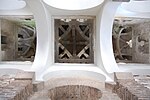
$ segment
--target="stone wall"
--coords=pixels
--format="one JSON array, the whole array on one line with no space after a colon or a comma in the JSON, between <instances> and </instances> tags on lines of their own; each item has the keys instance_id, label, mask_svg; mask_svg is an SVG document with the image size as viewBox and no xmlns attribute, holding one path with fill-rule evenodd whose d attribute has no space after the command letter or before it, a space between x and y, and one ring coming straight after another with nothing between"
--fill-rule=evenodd
<instances>
[{"instance_id":1,"label":"stone wall","mask_svg":"<svg viewBox=\"0 0 150 100\"><path fill-rule=\"evenodd\" d=\"M133 29L132 42L133 40L133 49L132 58L133 62L142 63L150 63L150 53L149 55L150 47L149 49L150 42L149 44L150 36L150 22L142 22L144 23L136 24L134 25L132 29Z\"/></svg>"},{"instance_id":2,"label":"stone wall","mask_svg":"<svg viewBox=\"0 0 150 100\"><path fill-rule=\"evenodd\" d=\"M132 80L121 80L119 81L118 81L116 86L115 88L116 92L121 99L124 100L150 100L150 90L142 85L137 83L136 81Z\"/></svg>"},{"instance_id":3,"label":"stone wall","mask_svg":"<svg viewBox=\"0 0 150 100\"><path fill-rule=\"evenodd\" d=\"M149 88L150 90L150 75L134 75L135 80L140 84L141 84L145 87Z\"/></svg>"},{"instance_id":4,"label":"stone wall","mask_svg":"<svg viewBox=\"0 0 150 100\"><path fill-rule=\"evenodd\" d=\"M32 72L21 72L17 73L15 77L11 77L10 75L4 75L0 76L0 100L27 100L29 96L33 93L33 88L32 81L34 78L34 73Z\"/></svg>"},{"instance_id":5,"label":"stone wall","mask_svg":"<svg viewBox=\"0 0 150 100\"><path fill-rule=\"evenodd\" d=\"M30 26L31 23L35 24L33 23L35 22L31 20L27 21L25 19L15 18L14 17L14 21L12 17L5 19L1 18L0 21L1 26L0 24L1 38L1 60L4 61L33 61L34 59L36 48L36 35L35 27Z\"/></svg>"},{"instance_id":6,"label":"stone wall","mask_svg":"<svg viewBox=\"0 0 150 100\"><path fill-rule=\"evenodd\" d=\"M91 87L82 85L65 85L67 86L62 86L54 88L49 90L49 96L51 99L52 100L99 100L102 96L102 94L100 90L96 88Z\"/></svg>"},{"instance_id":7,"label":"stone wall","mask_svg":"<svg viewBox=\"0 0 150 100\"><path fill-rule=\"evenodd\" d=\"M116 85L114 89L115 91L115 93L117 93L119 97L123 100L150 100L150 89L149 89L145 87L141 84L140 84L134 80L133 76L128 77L129 75L127 75L132 73L119 73L119 75L116 73L115 72Z\"/></svg>"},{"instance_id":8,"label":"stone wall","mask_svg":"<svg viewBox=\"0 0 150 100\"><path fill-rule=\"evenodd\" d=\"M1 36L6 40L3 40L7 43L1 44L1 56L2 54L1 60L4 61L10 61L14 59L15 57L15 51L14 53L15 49L16 44L15 46L16 42L15 44L16 40L15 27L15 26L12 22L4 19L0 19L1 21Z\"/></svg>"},{"instance_id":9,"label":"stone wall","mask_svg":"<svg viewBox=\"0 0 150 100\"><path fill-rule=\"evenodd\" d=\"M117 61L118 63L119 61L119 60L124 62L139 63L150 63L150 47L149 49L150 43L149 44L150 34L150 21L145 19L134 19L130 22L126 23L126 21L124 22L120 22L120 24L114 22L113 35L113 44L114 54ZM121 33L119 36L119 33L121 31L117 31L122 29L122 27L125 28ZM118 43L117 39L119 38L119 43ZM127 29L126 27L131 27ZM117 44L119 44L120 45L118 47ZM130 28L130 32L129 30Z\"/></svg>"}]
</instances>

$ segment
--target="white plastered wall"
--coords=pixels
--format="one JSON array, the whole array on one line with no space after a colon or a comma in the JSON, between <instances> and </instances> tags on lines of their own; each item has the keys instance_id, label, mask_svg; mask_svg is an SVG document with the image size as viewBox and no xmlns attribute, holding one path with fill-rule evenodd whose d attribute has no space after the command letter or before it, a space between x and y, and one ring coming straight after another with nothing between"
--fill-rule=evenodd
<instances>
[{"instance_id":1,"label":"white plastered wall","mask_svg":"<svg viewBox=\"0 0 150 100\"><path fill-rule=\"evenodd\" d=\"M134 18L132 19L136 18L140 19L140 18L144 19L145 18L146 20L150 19L150 5L149 7L150 2L149 0L137 1L131 0L131 2L127 3L122 3L119 7L115 15L115 17L122 18L122 20L124 16L125 17ZM144 75L149 74L150 74L150 67L149 67L150 65L148 64L131 63L130 63L119 63L118 66L121 71L128 72L132 72L134 74L139 74L137 75L143 74L141 75L146 74Z\"/></svg>"},{"instance_id":2,"label":"white plastered wall","mask_svg":"<svg viewBox=\"0 0 150 100\"><path fill-rule=\"evenodd\" d=\"M96 39L100 41L100 43L101 57L102 62L101 62L103 65L107 73L112 73L118 71L119 71L118 67L114 58L113 50L112 45L112 30L114 18L118 7L121 3L122 2L117 2L107 1L104 5L102 10L103 11L99 13L98 16L100 19L100 28L98 28L100 32L100 36L99 37L98 35L99 39Z\"/></svg>"},{"instance_id":3,"label":"white plastered wall","mask_svg":"<svg viewBox=\"0 0 150 100\"><path fill-rule=\"evenodd\" d=\"M27 4L24 8L14 10L10 10L8 7L9 10L1 10L0 8L0 17L2 17L2 18L6 16L9 17L10 16L11 18L11 16L15 17L20 16L32 16L33 14L29 8ZM0 62L0 69L6 69L4 68L8 69L6 68L10 69L8 68L13 69L18 69L23 70L30 71L30 69L32 65L32 63L28 62L22 63L24 62Z\"/></svg>"},{"instance_id":4,"label":"white plastered wall","mask_svg":"<svg viewBox=\"0 0 150 100\"><path fill-rule=\"evenodd\" d=\"M52 18L47 22L52 22L51 25L51 33L50 35L52 36L50 40L48 41L53 41L50 44L50 45L53 55L52 54L53 59L51 61L47 61L50 63L51 63L51 64L48 69L44 72L42 74L41 79L42 77L46 80L48 80L50 78L65 77L81 77L79 76L87 77L91 77L91 79L94 75L96 77L99 73L100 78L102 74L104 76L100 79L103 79L100 81L104 81L105 79L104 75L105 76L107 77L107 75L100 69L98 67L96 64L97 63L91 64L64 64L54 63L54 18L63 16L68 17L66 16L71 16L71 17L75 15L76 16L97 16L95 15L99 12L100 6L95 7L91 9L83 10L75 10L77 11L65 10L59 9L49 6L44 3L43 3L45 6L48 12L49 13L47 17ZM95 49L96 51L98 50L96 49ZM50 77L48 78L46 77ZM95 45L94 46L95 48ZM77 73L79 74L76 74ZM97 78L98 80L98 77Z\"/></svg>"},{"instance_id":5,"label":"white plastered wall","mask_svg":"<svg viewBox=\"0 0 150 100\"><path fill-rule=\"evenodd\" d=\"M36 55L32 66L31 69L32 70L36 72L36 79L41 80L42 80L41 74L46 70L47 70L47 68L51 66L52 56L51 39L51 29L50 31L51 23L51 15L49 15L50 13L49 14L46 8L45 10L45 7L41 1L42 0L26 0L27 3L30 7L36 21L37 36L37 40Z\"/></svg>"},{"instance_id":6,"label":"white plastered wall","mask_svg":"<svg viewBox=\"0 0 150 100\"><path fill-rule=\"evenodd\" d=\"M36 73L37 79L41 80L44 78L46 80L53 77L62 77L62 75L66 77L74 77L87 76L93 78L98 77L97 73L106 77L106 80L111 80L109 76L110 75L111 77L111 73L118 71L120 71L117 64L116 63L113 55L112 44L112 28L114 19L117 9L121 3L122 2L113 2L108 0L102 5L89 9L72 11L71 10L67 10L57 9L47 5L45 3L41 2L34 7L32 5L35 3L30 3L31 6L30 6L34 14L36 21L38 30L38 37L37 50L35 60L32 67L32 70L36 71ZM88 15L95 16L96 16L96 31L95 36L96 34L95 47L95 55L94 64L58 64L54 63L54 32L53 21L53 17L58 16L71 16L73 15L77 15L75 16L81 15L90 16ZM41 8L41 9L37 11L37 7ZM33 0L29 2L35 2L35 0ZM79 73L77 74L71 74L73 73ZM104 77L103 80L101 81L104 81Z\"/></svg>"},{"instance_id":7,"label":"white plastered wall","mask_svg":"<svg viewBox=\"0 0 150 100\"><path fill-rule=\"evenodd\" d=\"M118 71L118 67L115 61L113 56L112 45L112 39L111 41L112 32L111 34L112 29L112 25L114 18L115 11L117 10L118 5L120 5L120 3L108 1L105 1L105 3L95 7L89 9L72 11L71 10L67 10L57 9L47 5L40 0L25 0L31 11L25 10L23 15L31 15L33 14L36 21L37 37L37 43L35 59L32 65L27 67L25 66L27 65L23 65L23 67L16 66L16 68L25 70L34 71L36 72L36 79L39 80L43 80L44 77L51 77L51 75L55 76L55 72L56 72L56 76L61 77L62 73L65 75L75 77L82 76L80 75L96 78L97 76L98 79L98 73L100 76L103 75L102 81L106 81L104 77L106 77L106 80L110 81L109 73L111 73L115 71ZM91 16L96 16L96 23L95 42L94 46L95 54L94 64L58 64L54 63L54 42L53 17L56 16L69 16L76 15L76 16L80 15ZM17 10L18 11L11 11L10 15L12 14L14 15L18 15L16 14L22 15L23 11L22 13ZM9 11L5 12L5 11L0 12L0 14L5 15L9 14ZM72 74L73 72L79 74ZM60 70L61 74L58 73ZM1 65L0 66L2 69Z\"/></svg>"},{"instance_id":8,"label":"white plastered wall","mask_svg":"<svg viewBox=\"0 0 150 100\"><path fill-rule=\"evenodd\" d=\"M52 74L49 74L55 71L56 71L56 74L59 70L62 74L63 69L64 71L64 75L66 70L67 71L66 75L72 75L72 71L79 73L78 75L80 75L83 73L80 71L88 71L89 73L92 72L98 73L103 75L107 78L105 79L109 81L111 80L109 76L107 76L114 72L119 71L118 67L116 63L113 55L112 44L112 38L111 40L112 34L112 27L115 13L116 13L117 8L121 3L106 1L104 5L103 6L101 5L90 9L84 10L79 10L73 11L58 9L52 7L45 4L46 8L52 17L52 19L50 20L53 20L53 17L58 16L66 16L79 15L92 16L96 16L96 29L95 38L96 38L94 47L95 55L94 64L58 64L54 63L54 58L52 61L52 65L43 73L42 74L43 77L49 75L50 78ZM51 30L52 34L54 34L53 28L53 21L48 21L48 22L52 22ZM54 44L55 43L50 44L52 45L51 49L54 50ZM52 36L52 41L54 41L53 35ZM53 57L54 55L54 51L53 52ZM55 76L54 74L53 76ZM58 74L57 76L59 76Z\"/></svg>"}]
</instances>

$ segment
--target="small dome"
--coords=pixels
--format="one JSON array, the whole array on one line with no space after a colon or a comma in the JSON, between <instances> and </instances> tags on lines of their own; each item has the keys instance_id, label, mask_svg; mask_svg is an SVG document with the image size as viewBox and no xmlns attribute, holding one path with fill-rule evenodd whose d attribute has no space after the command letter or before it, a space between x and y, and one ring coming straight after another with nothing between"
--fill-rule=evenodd
<instances>
[{"instance_id":1,"label":"small dome","mask_svg":"<svg viewBox=\"0 0 150 100\"><path fill-rule=\"evenodd\" d=\"M26 6L26 2L22 0L0 0L0 10L15 10L23 8Z\"/></svg>"},{"instance_id":2,"label":"small dome","mask_svg":"<svg viewBox=\"0 0 150 100\"><path fill-rule=\"evenodd\" d=\"M61 9L70 10L81 10L91 8L99 5L105 1L103 0L43 0L45 3L53 7Z\"/></svg>"}]
</instances>

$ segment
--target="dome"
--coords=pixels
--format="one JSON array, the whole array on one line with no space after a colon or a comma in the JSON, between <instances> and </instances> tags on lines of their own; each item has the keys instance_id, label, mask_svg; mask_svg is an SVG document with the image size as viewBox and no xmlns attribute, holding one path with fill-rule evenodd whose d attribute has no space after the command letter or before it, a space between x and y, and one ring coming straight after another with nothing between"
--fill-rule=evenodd
<instances>
[{"instance_id":1,"label":"dome","mask_svg":"<svg viewBox=\"0 0 150 100\"><path fill-rule=\"evenodd\" d=\"M22 0L0 0L0 10L15 10L23 8L26 6L26 2Z\"/></svg>"},{"instance_id":2,"label":"dome","mask_svg":"<svg viewBox=\"0 0 150 100\"><path fill-rule=\"evenodd\" d=\"M61 9L70 10L81 10L90 8L100 5L102 3L103 3L104 0L43 0L44 2L50 6Z\"/></svg>"}]
</instances>

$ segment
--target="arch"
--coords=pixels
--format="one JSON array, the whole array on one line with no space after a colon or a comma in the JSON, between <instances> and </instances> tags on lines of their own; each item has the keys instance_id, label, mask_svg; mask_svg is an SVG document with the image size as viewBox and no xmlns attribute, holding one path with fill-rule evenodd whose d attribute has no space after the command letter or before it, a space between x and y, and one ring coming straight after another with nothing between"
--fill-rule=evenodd
<instances>
[{"instance_id":1,"label":"arch","mask_svg":"<svg viewBox=\"0 0 150 100\"><path fill-rule=\"evenodd\" d=\"M100 25L100 43L101 57L103 65L106 71L106 72L111 73L119 71L118 65L116 63L113 52L112 43L112 28L115 14L119 5L122 3L120 2L116 2L108 1L106 2L105 3L101 14Z\"/></svg>"},{"instance_id":2,"label":"arch","mask_svg":"<svg viewBox=\"0 0 150 100\"><path fill-rule=\"evenodd\" d=\"M51 61L51 52L50 45L51 37L50 33L51 33L49 28L50 28L49 24L48 23L48 19L47 15L48 13L46 11L45 7L44 7L42 2L38 0L26 0L27 3L30 7L33 13L35 19L37 31L37 40L36 51L35 58L33 64L31 68L31 70L36 72L36 76L37 80L43 80L41 79L37 79L40 78L41 73L45 71L47 67L51 65L51 63L48 63L48 60ZM39 9L37 11L37 7L41 9Z\"/></svg>"}]
</instances>

